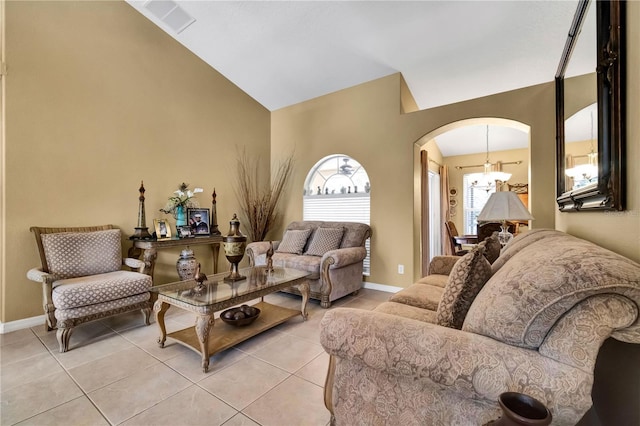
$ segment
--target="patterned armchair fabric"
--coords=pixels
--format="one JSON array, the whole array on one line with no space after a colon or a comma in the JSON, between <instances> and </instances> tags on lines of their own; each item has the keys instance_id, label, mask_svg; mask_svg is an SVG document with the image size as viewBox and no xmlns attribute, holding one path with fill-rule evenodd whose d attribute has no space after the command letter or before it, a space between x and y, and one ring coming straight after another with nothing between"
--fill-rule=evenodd
<instances>
[{"instance_id":1,"label":"patterned armchair fabric","mask_svg":"<svg viewBox=\"0 0 640 426\"><path fill-rule=\"evenodd\" d=\"M57 327L57 337L61 352L68 351L71 331L78 324L124 312L141 309L148 326L151 305L149 289L152 285L151 277L142 273L145 263L135 259L121 259L121 232L110 225L98 227L71 228L30 228L35 235L42 262L42 267L31 269L27 274L27 278L43 284L43 304L47 320L47 331ZM130 267L138 268L139 272L121 270L123 263Z\"/></svg>"},{"instance_id":2,"label":"patterned armchair fabric","mask_svg":"<svg viewBox=\"0 0 640 426\"><path fill-rule=\"evenodd\" d=\"M633 343L640 343L640 265L596 245L558 231L540 230L521 234L510 243L492 266L493 273L472 303L461 330L439 326L433 311L392 301L383 303L373 311L339 308L326 313L321 324L321 344L332 357L324 398L338 425L379 424L480 425L499 418L498 394L510 391L525 393L545 403L553 415L555 425L575 425L592 404L591 392L595 362L600 347L606 338L612 337Z\"/></svg>"},{"instance_id":3,"label":"patterned armchair fabric","mask_svg":"<svg viewBox=\"0 0 640 426\"><path fill-rule=\"evenodd\" d=\"M320 300L322 307L328 308L332 301L358 291L362 286L363 262L366 256L365 242L371 235L370 226L362 223L350 222L294 221L287 226L282 241L273 241L274 252L272 259L274 266L304 270L311 273L309 280L311 297ZM247 245L246 253L251 265L266 265L266 253L269 248L269 242L254 242ZM300 294L296 288L289 288L287 292Z\"/></svg>"}]
</instances>

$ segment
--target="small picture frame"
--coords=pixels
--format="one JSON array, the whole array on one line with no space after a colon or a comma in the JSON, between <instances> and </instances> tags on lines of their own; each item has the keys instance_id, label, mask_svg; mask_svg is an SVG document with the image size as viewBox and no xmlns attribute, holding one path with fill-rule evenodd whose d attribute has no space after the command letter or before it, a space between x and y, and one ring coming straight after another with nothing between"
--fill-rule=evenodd
<instances>
[{"instance_id":1,"label":"small picture frame","mask_svg":"<svg viewBox=\"0 0 640 426\"><path fill-rule=\"evenodd\" d=\"M154 224L156 235L156 240L162 240L171 239L171 228L169 224L166 220L162 219L154 219Z\"/></svg>"},{"instance_id":2,"label":"small picture frame","mask_svg":"<svg viewBox=\"0 0 640 426\"><path fill-rule=\"evenodd\" d=\"M188 224L191 229L191 234L195 236L210 235L210 210L207 208L187 208L187 216Z\"/></svg>"},{"instance_id":3,"label":"small picture frame","mask_svg":"<svg viewBox=\"0 0 640 426\"><path fill-rule=\"evenodd\" d=\"M183 226L178 226L177 229L177 234L178 238L190 238L194 237L194 236L189 225L185 225Z\"/></svg>"}]
</instances>

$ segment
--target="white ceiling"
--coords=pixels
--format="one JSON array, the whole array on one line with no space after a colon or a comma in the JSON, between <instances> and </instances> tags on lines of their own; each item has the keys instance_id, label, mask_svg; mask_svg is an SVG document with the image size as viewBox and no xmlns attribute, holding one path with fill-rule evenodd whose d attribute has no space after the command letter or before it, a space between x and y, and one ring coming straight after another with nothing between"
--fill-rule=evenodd
<instances>
[{"instance_id":1,"label":"white ceiling","mask_svg":"<svg viewBox=\"0 0 640 426\"><path fill-rule=\"evenodd\" d=\"M398 72L402 73L420 109L425 109L533 85L553 80L578 0L564 1L243 1L178 1L179 8L194 18L194 22L178 33L146 8L147 0L126 0L129 4L271 111ZM484 132L468 130L466 146L475 145L475 152L484 152L486 140ZM500 139L501 128L497 126L490 134Z\"/></svg>"}]
</instances>

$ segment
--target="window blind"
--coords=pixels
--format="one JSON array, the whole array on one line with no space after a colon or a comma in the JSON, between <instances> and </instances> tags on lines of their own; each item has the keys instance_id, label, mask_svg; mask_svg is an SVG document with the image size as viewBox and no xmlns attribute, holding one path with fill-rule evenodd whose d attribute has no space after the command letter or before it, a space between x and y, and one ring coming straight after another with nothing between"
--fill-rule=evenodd
<instances>
[{"instance_id":1,"label":"window blind","mask_svg":"<svg viewBox=\"0 0 640 426\"><path fill-rule=\"evenodd\" d=\"M477 217L486 203L491 194L496 191L494 187L488 191L484 189L476 188L472 184L478 174L464 174L463 179L464 216L463 218L464 234L471 235L477 234Z\"/></svg>"}]
</instances>

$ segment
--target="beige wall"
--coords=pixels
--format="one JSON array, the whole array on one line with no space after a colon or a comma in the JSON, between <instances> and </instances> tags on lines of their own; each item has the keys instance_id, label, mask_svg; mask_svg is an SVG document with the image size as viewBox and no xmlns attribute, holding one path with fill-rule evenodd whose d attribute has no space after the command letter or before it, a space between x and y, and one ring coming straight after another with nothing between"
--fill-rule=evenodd
<instances>
[{"instance_id":1,"label":"beige wall","mask_svg":"<svg viewBox=\"0 0 640 426\"><path fill-rule=\"evenodd\" d=\"M37 284L27 280L25 271L40 264L30 226L76 226L111 223L122 229L125 239L136 227L140 180L145 182L147 222L167 216L157 211L180 182L203 187L206 193L197 195L202 207L211 207L211 191L216 187L220 229L226 233L230 216L239 209L232 185L232 169L236 145L249 147L251 152L269 160L270 112L178 43L124 2L11 2L6 2L6 57L9 73L6 79L6 149L4 153L6 207L2 230L6 266L2 272L1 322L42 315L41 290ZM163 283L175 277L177 251L160 253L155 282ZM211 266L210 251L205 247L194 247L197 256L208 270Z\"/></svg>"},{"instance_id":2,"label":"beige wall","mask_svg":"<svg viewBox=\"0 0 640 426\"><path fill-rule=\"evenodd\" d=\"M351 156L364 165L371 180L371 219L373 231L372 245L371 276L367 279L372 282L403 287L410 285L419 273L420 256L419 229L416 218L415 193L418 183L415 170L416 160L414 146L423 144L437 136L438 131L457 121L478 117L510 119L531 127L531 151L535 159L521 158L532 167L522 171L523 176L530 175L531 189L531 210L536 219L533 226L554 228L555 192L555 161L554 86L549 83L460 103L401 115L402 77L396 74L273 112L271 133L272 157L295 146L302 159L296 165L296 174L292 187L295 195L287 199L285 222L302 217L301 194L305 175L317 160L333 153L343 153ZM397 264L405 264L405 271L413 271L402 275L397 274ZM428 138L422 137L434 133Z\"/></svg>"},{"instance_id":3,"label":"beige wall","mask_svg":"<svg viewBox=\"0 0 640 426\"><path fill-rule=\"evenodd\" d=\"M604 212L556 213L556 223L558 229L591 241L610 249L640 263L640 186L636 183L640 181L640 130L640 96L640 30L640 2L627 2L627 68L626 97L627 101L626 124L626 164L627 186L626 196L627 200L625 212ZM579 110L578 105L574 109Z\"/></svg>"}]
</instances>

